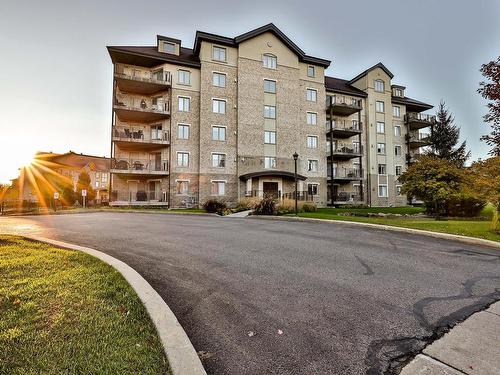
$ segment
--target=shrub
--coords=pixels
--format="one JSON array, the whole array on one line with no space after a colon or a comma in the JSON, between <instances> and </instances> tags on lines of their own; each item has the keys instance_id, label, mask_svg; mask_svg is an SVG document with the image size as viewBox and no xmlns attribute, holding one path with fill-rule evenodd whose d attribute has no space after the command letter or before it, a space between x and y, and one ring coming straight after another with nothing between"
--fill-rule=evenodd
<instances>
[{"instance_id":1,"label":"shrub","mask_svg":"<svg viewBox=\"0 0 500 375\"><path fill-rule=\"evenodd\" d=\"M240 199L236 208L237 211L252 210L258 205L261 200L261 198L257 197L246 197Z\"/></svg>"},{"instance_id":2,"label":"shrub","mask_svg":"<svg viewBox=\"0 0 500 375\"><path fill-rule=\"evenodd\" d=\"M305 202L302 207L303 212L313 212L317 210L317 207L315 203L311 202Z\"/></svg>"},{"instance_id":3,"label":"shrub","mask_svg":"<svg viewBox=\"0 0 500 375\"><path fill-rule=\"evenodd\" d=\"M277 208L276 201L274 198L270 197L265 197L255 206L254 213L257 215L275 215L277 212Z\"/></svg>"},{"instance_id":4,"label":"shrub","mask_svg":"<svg viewBox=\"0 0 500 375\"><path fill-rule=\"evenodd\" d=\"M475 195L470 193L461 192L452 195L446 202L446 212L447 216L458 217L470 217L479 216L479 215L486 204L486 200Z\"/></svg>"},{"instance_id":5,"label":"shrub","mask_svg":"<svg viewBox=\"0 0 500 375\"><path fill-rule=\"evenodd\" d=\"M225 212L227 208L227 206L225 202L220 201L216 199L208 199L203 205L203 207L207 212L212 213L217 213L222 216Z\"/></svg>"}]
</instances>

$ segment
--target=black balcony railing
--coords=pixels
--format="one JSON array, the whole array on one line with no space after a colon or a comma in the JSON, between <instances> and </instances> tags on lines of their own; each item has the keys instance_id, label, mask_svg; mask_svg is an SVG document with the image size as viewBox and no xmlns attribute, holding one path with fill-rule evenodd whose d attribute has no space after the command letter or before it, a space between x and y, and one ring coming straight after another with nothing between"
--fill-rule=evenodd
<instances>
[{"instance_id":1,"label":"black balcony railing","mask_svg":"<svg viewBox=\"0 0 500 375\"><path fill-rule=\"evenodd\" d=\"M159 160L137 159L121 159L117 158L112 160L111 168L114 173L126 172L135 174L148 173L160 174L164 172L168 174L169 168L168 160Z\"/></svg>"},{"instance_id":2,"label":"black balcony railing","mask_svg":"<svg viewBox=\"0 0 500 375\"><path fill-rule=\"evenodd\" d=\"M362 123L356 120L349 121L337 120L332 121L328 120L326 122L326 132L333 131L358 132L362 132Z\"/></svg>"},{"instance_id":3,"label":"black balcony railing","mask_svg":"<svg viewBox=\"0 0 500 375\"><path fill-rule=\"evenodd\" d=\"M334 168L333 171L333 178L336 179L358 179L362 178L362 170L358 168ZM327 172L328 178L332 178L332 175L330 167L328 167Z\"/></svg>"},{"instance_id":4,"label":"black balcony railing","mask_svg":"<svg viewBox=\"0 0 500 375\"><path fill-rule=\"evenodd\" d=\"M340 192L333 196L333 201L339 203L360 203L361 201L361 196L359 193L355 192Z\"/></svg>"}]
</instances>

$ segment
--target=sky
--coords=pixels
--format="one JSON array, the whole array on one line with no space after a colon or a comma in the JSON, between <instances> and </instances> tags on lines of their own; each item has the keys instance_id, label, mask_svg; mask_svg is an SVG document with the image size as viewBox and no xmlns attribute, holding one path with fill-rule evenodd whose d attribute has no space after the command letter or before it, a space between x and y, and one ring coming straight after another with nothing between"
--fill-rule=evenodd
<instances>
[{"instance_id":1,"label":"sky","mask_svg":"<svg viewBox=\"0 0 500 375\"><path fill-rule=\"evenodd\" d=\"M110 138L112 91L112 65L105 47L109 45L155 45L157 33L181 39L184 47L192 47L196 30L233 37L265 24L272 22L309 55L333 60L327 75L349 79L381 60L395 76L392 83L407 86L405 95L437 106L444 99L461 128L461 140L466 140L474 159L487 157L488 146L479 140L480 135L490 132L482 120L486 102L475 92L482 78L479 69L482 64L494 59L500 54L500 1L496 0L377 0L307 0L256 0L241 2L226 0L196 1L103 1L39 0L33 1L0 1L0 183L17 176L19 167L28 163L37 150L59 152L73 151L102 156L110 156Z\"/></svg>"}]
</instances>

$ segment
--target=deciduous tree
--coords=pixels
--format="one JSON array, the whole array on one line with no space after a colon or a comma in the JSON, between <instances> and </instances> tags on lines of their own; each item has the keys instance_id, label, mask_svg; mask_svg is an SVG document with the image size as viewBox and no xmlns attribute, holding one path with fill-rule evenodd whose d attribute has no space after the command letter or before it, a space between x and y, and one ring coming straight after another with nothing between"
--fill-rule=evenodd
<instances>
[{"instance_id":1,"label":"deciduous tree","mask_svg":"<svg viewBox=\"0 0 500 375\"><path fill-rule=\"evenodd\" d=\"M486 81L480 82L478 90L482 97L489 101L487 105L489 112L483 116L484 121L491 124L492 129L490 134L484 135L480 138L492 147L489 154L493 156L500 156L500 56L495 60L491 61L487 64L483 64L480 70L483 75L486 79Z\"/></svg>"},{"instance_id":2,"label":"deciduous tree","mask_svg":"<svg viewBox=\"0 0 500 375\"><path fill-rule=\"evenodd\" d=\"M496 207L496 211L492 223L492 229L496 231L500 231L500 156L496 156L483 161L476 162L471 165L472 179L471 177L472 184L472 188L480 195Z\"/></svg>"}]
</instances>

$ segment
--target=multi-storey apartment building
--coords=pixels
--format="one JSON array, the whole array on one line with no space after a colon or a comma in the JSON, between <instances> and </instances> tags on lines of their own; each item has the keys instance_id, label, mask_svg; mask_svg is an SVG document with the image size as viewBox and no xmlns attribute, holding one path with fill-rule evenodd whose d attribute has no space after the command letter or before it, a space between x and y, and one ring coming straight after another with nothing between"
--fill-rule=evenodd
<instances>
[{"instance_id":1,"label":"multi-storey apartment building","mask_svg":"<svg viewBox=\"0 0 500 375\"><path fill-rule=\"evenodd\" d=\"M270 24L232 38L197 31L193 49L183 47L180 40L159 35L155 46L133 47L108 47L114 68L112 137L111 204L148 204L181 207L200 204L213 197L235 204L242 197L272 195L277 197L294 196L294 153L298 154L298 190L300 197L313 200L320 206L339 203L365 202L374 205L404 204L404 197L388 193L396 188L395 168L400 158L386 152L391 147L401 146L400 154L403 161L408 147L416 143L405 142L406 129L401 122L399 136L388 134L383 139L371 125L384 120L388 129L393 126L391 103L400 106L401 120L405 118L405 111L424 110L432 107L400 95L398 100L392 91L405 89L391 85L392 75L381 63L349 81L324 76L331 61L307 55L274 25ZM384 158L373 146L384 141L386 146ZM379 101L384 101L389 110L375 111ZM378 75L385 85L383 89L374 86ZM386 171L374 167L386 163Z\"/></svg>"}]
</instances>

